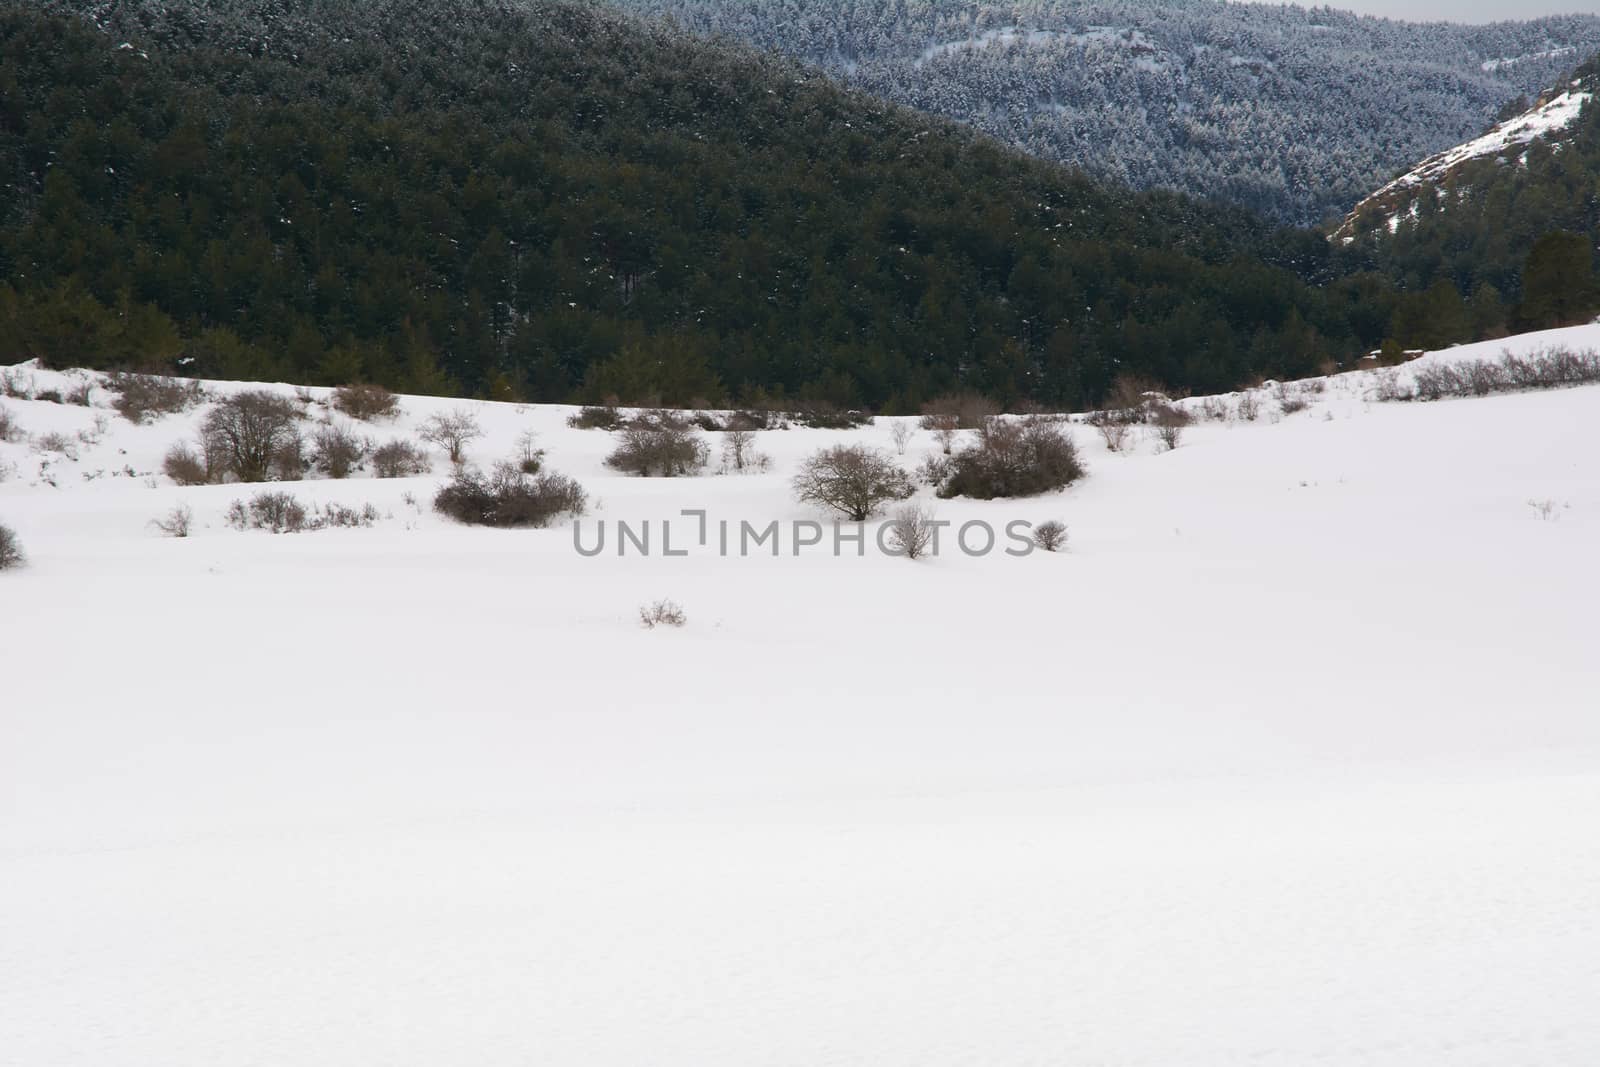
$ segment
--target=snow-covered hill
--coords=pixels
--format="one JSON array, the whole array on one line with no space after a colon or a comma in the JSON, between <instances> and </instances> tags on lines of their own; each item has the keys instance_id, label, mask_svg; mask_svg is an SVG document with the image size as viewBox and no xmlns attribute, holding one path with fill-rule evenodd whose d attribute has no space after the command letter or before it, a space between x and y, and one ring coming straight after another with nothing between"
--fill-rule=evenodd
<instances>
[{"instance_id":1,"label":"snow-covered hill","mask_svg":"<svg viewBox=\"0 0 1600 1067\"><path fill-rule=\"evenodd\" d=\"M0 397L28 438L0 445L0 522L17 530L30 565L0 574L0 1063L10 1067L230 1065L1072 1064L1449 1066L1588 1063L1600 1056L1600 913L1600 703L1593 611L1600 600L1600 386L1408 405L1376 400L1429 364L1600 343L1596 325L1434 354L1408 366L1185 402L1227 417L1194 425L1171 453L1147 439L1111 455L1089 425L1072 425L1091 474L1064 494L1018 501L938 501L952 523L1066 520L1068 551L904 559L811 549L722 556L696 523L816 519L786 485L801 457L827 442L891 443L889 418L857 431L762 431L769 473L639 481L605 469L610 434L567 427L568 409L403 397L404 414L363 432L409 438L430 413L469 407L487 431L468 451L479 464L508 455L524 430L592 494L586 542L601 522L653 523L653 554L580 556L569 527L505 531L454 526L427 508L444 475L280 484L304 501L375 507L375 526L286 535L231 530L223 516L247 486L176 487L157 472L167 447L194 434L204 408L134 427L104 408ZM682 630L641 628L638 605L669 596L688 612ZM66 396L91 376L22 367L13 382ZM194 535L168 539L148 524L181 503L194 510ZM921 431L901 462L912 468L937 446ZM308 425L340 418L309 390ZM661 554L663 521L686 556Z\"/></svg>"},{"instance_id":2,"label":"snow-covered hill","mask_svg":"<svg viewBox=\"0 0 1600 1067\"><path fill-rule=\"evenodd\" d=\"M1482 160L1496 160L1507 167L1523 165L1528 147L1536 143L1560 144L1594 95L1596 78L1571 81L1559 90L1548 93L1529 110L1499 124L1481 136L1431 157L1358 203L1333 236L1350 243L1361 233L1383 226L1393 233L1404 219L1415 214L1425 192L1441 193L1465 164Z\"/></svg>"}]
</instances>

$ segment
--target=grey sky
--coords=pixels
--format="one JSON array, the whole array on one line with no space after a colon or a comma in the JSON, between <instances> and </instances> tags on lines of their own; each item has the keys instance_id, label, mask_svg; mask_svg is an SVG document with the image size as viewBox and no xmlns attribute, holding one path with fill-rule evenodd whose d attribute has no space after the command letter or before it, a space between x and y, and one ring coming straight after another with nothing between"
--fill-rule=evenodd
<instances>
[{"instance_id":1,"label":"grey sky","mask_svg":"<svg viewBox=\"0 0 1600 1067\"><path fill-rule=\"evenodd\" d=\"M1508 19L1526 19L1557 14L1600 14L1600 0L1331 0L1327 6L1368 14L1413 20L1438 20L1479 23Z\"/></svg>"}]
</instances>

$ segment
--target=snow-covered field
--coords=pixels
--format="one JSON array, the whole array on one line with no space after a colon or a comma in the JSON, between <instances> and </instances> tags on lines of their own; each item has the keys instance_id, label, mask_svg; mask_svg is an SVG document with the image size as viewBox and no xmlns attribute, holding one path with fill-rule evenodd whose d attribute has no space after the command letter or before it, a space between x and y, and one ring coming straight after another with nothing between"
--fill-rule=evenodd
<instances>
[{"instance_id":1,"label":"snow-covered field","mask_svg":"<svg viewBox=\"0 0 1600 1067\"><path fill-rule=\"evenodd\" d=\"M1195 425L1175 451L1108 454L1090 427L1074 426L1091 475L1062 495L1022 501L939 501L941 519L1067 521L1067 552L904 559L810 551L778 556L579 556L570 529L500 531L453 526L426 506L443 476L283 485L305 501L377 505L375 528L276 535L227 529L222 515L242 486L179 488L154 473L169 443L193 435L203 409L135 428L106 410L0 398L26 432L98 439L48 463L27 440L1 445L0 522L17 530L31 563L0 575L0 1063L12 1067L847 1065L1578 1066L1600 1060L1600 387L1420 404L1375 404L1367 372L1296 390L1310 407L1281 418L1267 389L1258 420ZM890 445L889 428L761 433L771 473L634 481L603 469L611 435L566 428L568 409L404 399L405 416L368 433L408 437L428 413L470 405L489 433L469 450L479 463L506 456L524 429L591 492L597 521L675 519L675 548L700 507L712 522L810 519L786 485L800 457L838 439ZM637 607L668 596L690 619L682 630L641 628ZM194 537L167 539L147 524L182 501L196 513ZM1600 326L1516 341L1600 346ZM42 389L82 379L23 368ZM1425 358L1493 356L1500 343ZM936 446L920 431L906 466Z\"/></svg>"}]
</instances>

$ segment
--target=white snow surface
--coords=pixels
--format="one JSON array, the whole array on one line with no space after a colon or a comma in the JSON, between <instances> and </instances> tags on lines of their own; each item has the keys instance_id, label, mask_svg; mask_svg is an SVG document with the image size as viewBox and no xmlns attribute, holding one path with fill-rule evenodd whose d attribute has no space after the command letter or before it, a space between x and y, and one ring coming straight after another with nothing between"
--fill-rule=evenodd
<instances>
[{"instance_id":1,"label":"white snow surface","mask_svg":"<svg viewBox=\"0 0 1600 1067\"><path fill-rule=\"evenodd\" d=\"M1068 522L1065 553L905 559L807 554L578 557L569 527L505 531L457 527L426 508L443 476L280 485L307 501L375 504L387 516L373 528L276 535L227 529L222 513L248 486L176 487L154 472L170 442L192 436L204 409L134 427L103 409L0 398L33 438L110 427L74 459L45 460L27 440L0 445L0 521L17 530L30 564L0 574L0 1063L12 1067L871 1065L1566 1067L1600 1062L1600 447L1600 387L1418 404L1374 403L1371 371L1285 387L1311 406L1283 417L1267 387L1257 421L1197 424L1174 452L1107 453L1089 426L1073 425L1091 474L1065 493L1025 501L938 501L940 518ZM586 522L675 518L684 507L736 522L815 518L786 488L801 457L836 440L890 446L889 427L758 434L771 473L638 481L604 469L610 434L566 428L567 408L405 398L402 419L367 432L408 437L429 412L470 406L487 430L472 459L504 457L525 428L596 500ZM1594 325L1428 355L1433 361L1600 342ZM684 606L686 627L643 630L637 606L667 596ZM196 513L194 537L167 539L146 524L182 501ZM21 368L41 388L62 388L86 376ZM903 462L911 467L936 446L920 431Z\"/></svg>"}]
</instances>

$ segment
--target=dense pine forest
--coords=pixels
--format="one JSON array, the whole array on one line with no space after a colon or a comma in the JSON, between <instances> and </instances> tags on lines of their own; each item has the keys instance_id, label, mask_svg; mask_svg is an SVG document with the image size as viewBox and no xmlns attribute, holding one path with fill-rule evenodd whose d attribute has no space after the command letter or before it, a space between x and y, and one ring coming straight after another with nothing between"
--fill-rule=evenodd
<instances>
[{"instance_id":1,"label":"dense pine forest","mask_svg":"<svg viewBox=\"0 0 1600 1067\"><path fill-rule=\"evenodd\" d=\"M98 367L169 364L199 375L328 383L367 379L402 389L538 399L773 400L900 410L958 385L1064 407L1093 402L1119 373L1136 371L1179 388L1218 390L1258 375L1302 375L1380 344L1394 297L1373 275L1330 282L1327 242L1309 232L1278 231L1247 214L1162 193L1130 194L1021 155L959 127L843 90L805 68L572 3L443 2L351 5L315 0L249 4L178 2L0 6L0 347L8 356Z\"/></svg>"}]
</instances>

